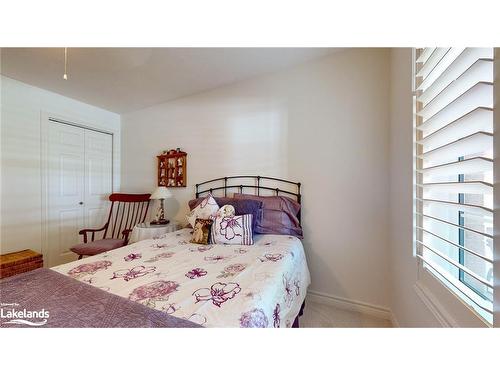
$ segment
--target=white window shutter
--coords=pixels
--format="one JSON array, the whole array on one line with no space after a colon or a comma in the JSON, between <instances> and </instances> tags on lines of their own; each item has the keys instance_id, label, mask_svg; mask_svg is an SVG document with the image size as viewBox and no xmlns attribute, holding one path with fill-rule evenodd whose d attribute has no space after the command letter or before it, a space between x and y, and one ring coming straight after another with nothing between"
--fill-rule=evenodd
<instances>
[{"instance_id":1,"label":"white window shutter","mask_svg":"<svg viewBox=\"0 0 500 375\"><path fill-rule=\"evenodd\" d=\"M415 61L416 169L416 192L415 217L416 253L423 266L469 305L485 320L492 322L493 302L493 55L493 48L424 48L417 50Z\"/></svg>"}]
</instances>

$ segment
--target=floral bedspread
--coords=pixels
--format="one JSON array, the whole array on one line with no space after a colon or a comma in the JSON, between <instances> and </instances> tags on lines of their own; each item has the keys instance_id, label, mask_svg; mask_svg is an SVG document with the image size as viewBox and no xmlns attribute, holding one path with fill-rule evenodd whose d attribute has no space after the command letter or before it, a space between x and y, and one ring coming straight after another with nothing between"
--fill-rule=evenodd
<instances>
[{"instance_id":1,"label":"floral bedspread","mask_svg":"<svg viewBox=\"0 0 500 375\"><path fill-rule=\"evenodd\" d=\"M142 241L99 255L55 267L56 271L109 292L207 327L290 327L299 311L310 283L310 276L302 243L296 237L280 235L263 235L254 237L255 242L252 246L229 245L199 245L190 243L190 229L183 229L154 239Z\"/></svg>"}]
</instances>

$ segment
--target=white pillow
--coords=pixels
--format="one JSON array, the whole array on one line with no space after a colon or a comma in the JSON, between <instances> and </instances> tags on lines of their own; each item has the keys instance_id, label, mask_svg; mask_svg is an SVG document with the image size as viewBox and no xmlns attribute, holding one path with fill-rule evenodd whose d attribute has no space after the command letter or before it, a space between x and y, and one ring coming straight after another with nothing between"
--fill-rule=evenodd
<instances>
[{"instance_id":1,"label":"white pillow","mask_svg":"<svg viewBox=\"0 0 500 375\"><path fill-rule=\"evenodd\" d=\"M211 233L211 242L214 244L247 245L253 245L252 224L253 214L245 214L245 215L226 217L216 217L212 226Z\"/></svg>"},{"instance_id":2,"label":"white pillow","mask_svg":"<svg viewBox=\"0 0 500 375\"><path fill-rule=\"evenodd\" d=\"M195 223L197 218L204 219L208 219L212 216L216 214L219 209L219 207L217 203L210 193L209 195L201 201L199 205L194 208L187 216L187 219L190 225L194 228Z\"/></svg>"}]
</instances>

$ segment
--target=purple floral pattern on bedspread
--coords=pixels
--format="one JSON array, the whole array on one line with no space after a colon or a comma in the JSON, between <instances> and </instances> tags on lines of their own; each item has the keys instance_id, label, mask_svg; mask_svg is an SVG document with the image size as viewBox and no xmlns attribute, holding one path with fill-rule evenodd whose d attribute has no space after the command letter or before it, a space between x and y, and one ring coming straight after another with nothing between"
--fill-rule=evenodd
<instances>
[{"instance_id":1,"label":"purple floral pattern on bedspread","mask_svg":"<svg viewBox=\"0 0 500 375\"><path fill-rule=\"evenodd\" d=\"M164 300L168 300L168 296L172 293L177 291L179 284L174 281L168 281L160 280L146 284L136 288L132 292L129 296L129 299L133 301L139 302L147 300L155 300L159 299Z\"/></svg>"},{"instance_id":2,"label":"purple floral pattern on bedspread","mask_svg":"<svg viewBox=\"0 0 500 375\"><path fill-rule=\"evenodd\" d=\"M269 261L276 262L282 259L283 259L283 254L279 253L266 253L261 257L259 258L261 262L265 262Z\"/></svg>"},{"instance_id":3,"label":"purple floral pattern on bedspread","mask_svg":"<svg viewBox=\"0 0 500 375\"><path fill-rule=\"evenodd\" d=\"M147 260L145 260L145 262L152 263L152 262L156 262L162 259L166 259L171 258L174 254L174 252L165 252L156 255L152 258Z\"/></svg>"},{"instance_id":4,"label":"purple floral pattern on bedspread","mask_svg":"<svg viewBox=\"0 0 500 375\"><path fill-rule=\"evenodd\" d=\"M246 312L241 315L240 320L240 326L244 328L264 328L268 327L268 319L263 310L259 308L254 309Z\"/></svg>"},{"instance_id":5,"label":"purple floral pattern on bedspread","mask_svg":"<svg viewBox=\"0 0 500 375\"><path fill-rule=\"evenodd\" d=\"M142 254L140 253L131 253L124 257L125 262L126 261L132 261L137 259L141 259L142 258Z\"/></svg>"},{"instance_id":6,"label":"purple floral pattern on bedspread","mask_svg":"<svg viewBox=\"0 0 500 375\"><path fill-rule=\"evenodd\" d=\"M204 257L204 259L206 262L213 263L223 262L228 260L234 257L233 255L223 256L225 255L213 255L215 256L210 256Z\"/></svg>"},{"instance_id":7,"label":"purple floral pattern on bedspread","mask_svg":"<svg viewBox=\"0 0 500 375\"><path fill-rule=\"evenodd\" d=\"M68 273L68 275L76 278L85 276L90 274L94 274L100 270L105 270L112 265L112 261L98 261L90 263L82 264L72 269Z\"/></svg>"},{"instance_id":8,"label":"purple floral pattern on bedspread","mask_svg":"<svg viewBox=\"0 0 500 375\"><path fill-rule=\"evenodd\" d=\"M273 325L275 328L279 328L280 326L280 305L281 304L277 303L275 308L273 312Z\"/></svg>"},{"instance_id":9,"label":"purple floral pattern on bedspread","mask_svg":"<svg viewBox=\"0 0 500 375\"><path fill-rule=\"evenodd\" d=\"M190 248L190 251L193 252L201 252L199 253L205 252L211 250L214 246L209 245L205 245L203 246L199 246L194 248Z\"/></svg>"},{"instance_id":10,"label":"purple floral pattern on bedspread","mask_svg":"<svg viewBox=\"0 0 500 375\"><path fill-rule=\"evenodd\" d=\"M157 267L155 267L138 266L131 269L125 269L116 271L113 273L113 277L111 279L123 278L126 282L127 281L143 276L147 275L149 273L155 272L156 268Z\"/></svg>"},{"instance_id":11,"label":"purple floral pattern on bedspread","mask_svg":"<svg viewBox=\"0 0 500 375\"><path fill-rule=\"evenodd\" d=\"M54 270L87 284L179 318L193 321L207 327L286 327L291 325L297 315L304 300L310 280L302 244L297 238L283 235L259 235L254 238L254 245L244 244L225 244L194 245L190 242L192 229L186 229L162 235L161 239L141 241L100 255L55 267ZM232 236L229 225L225 233Z\"/></svg>"},{"instance_id":12,"label":"purple floral pattern on bedspread","mask_svg":"<svg viewBox=\"0 0 500 375\"><path fill-rule=\"evenodd\" d=\"M155 243L151 245L151 247L158 250L159 249L165 249L173 246L166 244L161 244Z\"/></svg>"},{"instance_id":13,"label":"purple floral pattern on bedspread","mask_svg":"<svg viewBox=\"0 0 500 375\"><path fill-rule=\"evenodd\" d=\"M241 272L246 269L246 264L241 264L237 263L239 264L233 264L226 267L224 269L219 276L216 277L220 278L224 278L233 277L237 275Z\"/></svg>"},{"instance_id":14,"label":"purple floral pattern on bedspread","mask_svg":"<svg viewBox=\"0 0 500 375\"><path fill-rule=\"evenodd\" d=\"M201 268L194 268L186 273L185 276L191 279L194 279L202 277L206 275L207 275L207 271Z\"/></svg>"},{"instance_id":15,"label":"purple floral pattern on bedspread","mask_svg":"<svg viewBox=\"0 0 500 375\"><path fill-rule=\"evenodd\" d=\"M210 288L203 288L196 290L193 294L195 297L197 303L201 301L211 301L215 306L219 307L230 299L234 298L241 290L239 284L235 283L219 283L221 282L213 284Z\"/></svg>"}]
</instances>

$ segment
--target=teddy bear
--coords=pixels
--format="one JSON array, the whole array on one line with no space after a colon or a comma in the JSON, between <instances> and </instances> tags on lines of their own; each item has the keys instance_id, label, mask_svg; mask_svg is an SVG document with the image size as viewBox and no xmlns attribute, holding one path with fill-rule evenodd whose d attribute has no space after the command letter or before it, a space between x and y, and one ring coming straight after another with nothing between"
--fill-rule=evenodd
<instances>
[{"instance_id":1,"label":"teddy bear","mask_svg":"<svg viewBox=\"0 0 500 375\"><path fill-rule=\"evenodd\" d=\"M201 222L199 221L196 221L193 232L193 242L198 243L202 243L204 239L203 226L205 225Z\"/></svg>"},{"instance_id":2,"label":"teddy bear","mask_svg":"<svg viewBox=\"0 0 500 375\"><path fill-rule=\"evenodd\" d=\"M235 216L235 211L234 206L230 205L224 205L218 210L216 216L220 218L231 217Z\"/></svg>"}]
</instances>

